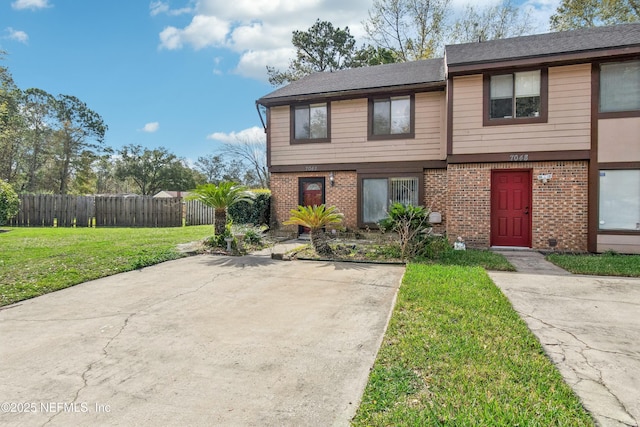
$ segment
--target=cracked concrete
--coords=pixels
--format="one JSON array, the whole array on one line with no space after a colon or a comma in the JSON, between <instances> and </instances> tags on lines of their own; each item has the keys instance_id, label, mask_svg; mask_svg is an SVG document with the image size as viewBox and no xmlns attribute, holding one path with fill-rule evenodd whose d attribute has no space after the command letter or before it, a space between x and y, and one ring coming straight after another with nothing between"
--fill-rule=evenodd
<instances>
[{"instance_id":1,"label":"cracked concrete","mask_svg":"<svg viewBox=\"0 0 640 427\"><path fill-rule=\"evenodd\" d=\"M556 365L567 382L575 391L598 424L605 427L638 426L640 417L640 279L567 275L490 272L490 276L510 300L513 306L541 342L547 354Z\"/></svg>"},{"instance_id":2,"label":"cracked concrete","mask_svg":"<svg viewBox=\"0 0 640 427\"><path fill-rule=\"evenodd\" d=\"M404 269L400 266L387 266L335 263L277 262L265 256L236 257L195 256L93 281L10 306L0 312L0 402L15 403L19 413L0 412L0 424L10 426L129 425L347 425L356 410L383 334Z\"/></svg>"}]
</instances>

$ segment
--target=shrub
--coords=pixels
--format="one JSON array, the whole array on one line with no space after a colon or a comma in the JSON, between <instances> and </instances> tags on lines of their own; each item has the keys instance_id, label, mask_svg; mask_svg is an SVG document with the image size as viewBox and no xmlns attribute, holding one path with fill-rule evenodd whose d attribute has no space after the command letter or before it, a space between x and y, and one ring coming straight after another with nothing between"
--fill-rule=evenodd
<instances>
[{"instance_id":1,"label":"shrub","mask_svg":"<svg viewBox=\"0 0 640 427\"><path fill-rule=\"evenodd\" d=\"M270 206L271 194L269 190L250 190L255 196L253 203L240 202L229 207L228 212L234 223L239 224L270 225Z\"/></svg>"},{"instance_id":2,"label":"shrub","mask_svg":"<svg viewBox=\"0 0 640 427\"><path fill-rule=\"evenodd\" d=\"M393 203L389 209L388 216L378 223L382 231L392 231L398 233L400 241L402 259L406 259L415 256L417 251L424 236L423 231L430 226L428 220L429 212L426 208L422 206L404 205L400 203Z\"/></svg>"},{"instance_id":3,"label":"shrub","mask_svg":"<svg viewBox=\"0 0 640 427\"><path fill-rule=\"evenodd\" d=\"M19 205L20 201L17 195L10 184L0 179L0 226L4 225L12 218L18 214L19 210Z\"/></svg>"},{"instance_id":4,"label":"shrub","mask_svg":"<svg viewBox=\"0 0 640 427\"><path fill-rule=\"evenodd\" d=\"M311 243L316 253L322 256L331 256L333 252L329 245L328 240L323 230L326 226L333 226L342 229L341 225L344 215L338 212L336 206L327 206L323 205L315 206L302 206L300 204L297 208L290 211L291 216L290 219L283 222L284 225L296 225L309 228L309 231Z\"/></svg>"}]
</instances>

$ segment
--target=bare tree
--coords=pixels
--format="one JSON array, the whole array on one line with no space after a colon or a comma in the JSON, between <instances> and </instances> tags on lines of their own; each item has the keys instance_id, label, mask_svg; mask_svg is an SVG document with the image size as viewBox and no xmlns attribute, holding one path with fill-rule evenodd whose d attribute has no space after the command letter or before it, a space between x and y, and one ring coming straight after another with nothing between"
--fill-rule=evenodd
<instances>
[{"instance_id":1,"label":"bare tree","mask_svg":"<svg viewBox=\"0 0 640 427\"><path fill-rule=\"evenodd\" d=\"M266 158L266 144L265 139L259 136L235 135L232 141L223 143L221 150L222 153L231 157L247 163L254 172L261 187L268 188L269 184L269 175Z\"/></svg>"},{"instance_id":2,"label":"bare tree","mask_svg":"<svg viewBox=\"0 0 640 427\"><path fill-rule=\"evenodd\" d=\"M446 18L449 12L449 0L374 0L373 7L369 11L369 19L363 22L364 28L369 38L377 45L396 52L398 61L403 62L430 58L438 55L442 49L443 45Z\"/></svg>"},{"instance_id":3,"label":"bare tree","mask_svg":"<svg viewBox=\"0 0 640 427\"><path fill-rule=\"evenodd\" d=\"M530 13L514 5L511 0L505 0L500 3L495 5L491 5L481 8L473 4L467 4L464 15L455 21L452 27L448 43L461 43L482 41L513 37L529 34L534 30L530 18Z\"/></svg>"}]
</instances>

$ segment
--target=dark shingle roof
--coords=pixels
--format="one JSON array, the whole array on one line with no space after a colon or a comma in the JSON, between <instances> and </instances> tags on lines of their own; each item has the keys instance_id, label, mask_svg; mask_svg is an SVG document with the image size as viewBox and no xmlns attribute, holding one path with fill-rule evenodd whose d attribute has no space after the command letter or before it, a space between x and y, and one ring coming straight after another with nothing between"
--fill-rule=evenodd
<instances>
[{"instance_id":1,"label":"dark shingle roof","mask_svg":"<svg viewBox=\"0 0 640 427\"><path fill-rule=\"evenodd\" d=\"M280 88L259 99L258 103L268 103L300 96L321 94L338 96L352 91L376 89L390 89L422 84L441 83L445 82L443 58L432 59L410 62L390 64L341 70L333 72L322 72L314 73L290 84Z\"/></svg>"},{"instance_id":2,"label":"dark shingle roof","mask_svg":"<svg viewBox=\"0 0 640 427\"><path fill-rule=\"evenodd\" d=\"M636 45L640 45L640 23L601 27L519 37L489 41L446 46L446 58L448 66L457 66L486 63L517 59L601 50Z\"/></svg>"}]
</instances>

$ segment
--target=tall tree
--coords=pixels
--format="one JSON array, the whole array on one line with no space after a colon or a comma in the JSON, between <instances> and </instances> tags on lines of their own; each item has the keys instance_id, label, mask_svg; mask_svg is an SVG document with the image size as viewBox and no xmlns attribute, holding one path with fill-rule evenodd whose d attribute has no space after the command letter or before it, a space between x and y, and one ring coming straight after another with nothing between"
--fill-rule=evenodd
<instances>
[{"instance_id":1,"label":"tall tree","mask_svg":"<svg viewBox=\"0 0 640 427\"><path fill-rule=\"evenodd\" d=\"M396 52L398 61L402 62L430 58L438 55L442 49L448 11L448 0L374 0L372 9L368 12L369 18L364 22L364 28L368 36L376 45Z\"/></svg>"},{"instance_id":2,"label":"tall tree","mask_svg":"<svg viewBox=\"0 0 640 427\"><path fill-rule=\"evenodd\" d=\"M180 191L195 187L197 183L193 173L188 167L184 165L183 161L163 147L151 150L138 145L128 145L119 150L120 159L116 167L116 176L120 179L131 178L141 195L153 195L162 190L171 190Z\"/></svg>"},{"instance_id":3,"label":"tall tree","mask_svg":"<svg viewBox=\"0 0 640 427\"><path fill-rule=\"evenodd\" d=\"M494 5L489 5L483 8L473 4L467 4L464 14L453 23L448 39L448 43L464 43L498 39L519 36L529 34L533 31L529 13L514 5L511 0L503 0L502 2Z\"/></svg>"},{"instance_id":4,"label":"tall tree","mask_svg":"<svg viewBox=\"0 0 640 427\"><path fill-rule=\"evenodd\" d=\"M59 194L66 194L68 190L69 180L76 162L80 160L84 152L95 153L102 150L104 138L107 126L99 114L88 108L86 104L74 96L66 95L59 95L55 102L55 110L59 128L55 131L61 146L61 162L59 170Z\"/></svg>"},{"instance_id":5,"label":"tall tree","mask_svg":"<svg viewBox=\"0 0 640 427\"><path fill-rule=\"evenodd\" d=\"M210 154L205 156L200 156L195 163L195 168L204 175L207 183L217 184L223 180L223 176L225 172L226 166L221 154L217 155Z\"/></svg>"},{"instance_id":6,"label":"tall tree","mask_svg":"<svg viewBox=\"0 0 640 427\"><path fill-rule=\"evenodd\" d=\"M234 140L223 144L221 150L224 154L242 161L248 164L253 176L257 179L259 187L268 188L269 184L269 172L267 167L266 150L266 142L264 138L237 135ZM250 185L246 180L245 184Z\"/></svg>"},{"instance_id":7,"label":"tall tree","mask_svg":"<svg viewBox=\"0 0 640 427\"><path fill-rule=\"evenodd\" d=\"M296 50L296 57L290 63L289 68L285 71L281 71L271 66L266 66L270 84L276 86L297 80L313 72L333 71L362 65L360 61L356 61L355 57L358 51L355 46L355 38L351 35L348 26L343 29L334 27L332 23L327 21L322 21L318 19L313 26L306 31L293 30L292 43Z\"/></svg>"},{"instance_id":8,"label":"tall tree","mask_svg":"<svg viewBox=\"0 0 640 427\"><path fill-rule=\"evenodd\" d=\"M640 0L563 0L550 19L550 26L553 31L561 31L601 25L610 25L628 22L636 22L640 21Z\"/></svg>"},{"instance_id":9,"label":"tall tree","mask_svg":"<svg viewBox=\"0 0 640 427\"><path fill-rule=\"evenodd\" d=\"M41 175L43 171L43 166L50 151L55 118L54 114L55 98L43 90L35 88L31 88L23 91L22 106L22 113L26 126L26 133L24 141L25 171L27 176L24 190L28 192L34 192L41 189L42 181Z\"/></svg>"},{"instance_id":10,"label":"tall tree","mask_svg":"<svg viewBox=\"0 0 640 427\"><path fill-rule=\"evenodd\" d=\"M21 92L14 82L12 76L7 67L0 66L0 178L14 184L19 167L21 140L25 128L23 119L20 113L20 102ZM0 51L0 60L5 55L5 51Z\"/></svg>"}]
</instances>

